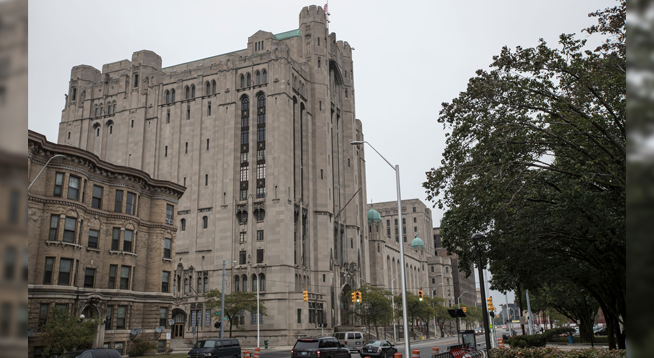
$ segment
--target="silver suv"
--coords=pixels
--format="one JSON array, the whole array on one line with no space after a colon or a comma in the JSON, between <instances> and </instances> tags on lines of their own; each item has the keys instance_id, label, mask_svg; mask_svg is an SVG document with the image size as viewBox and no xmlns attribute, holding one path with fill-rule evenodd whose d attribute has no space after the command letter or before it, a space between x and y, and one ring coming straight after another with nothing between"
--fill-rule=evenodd
<instances>
[{"instance_id":1,"label":"silver suv","mask_svg":"<svg viewBox=\"0 0 654 358\"><path fill-rule=\"evenodd\" d=\"M362 332L352 331L354 332L338 332L333 335L344 347L351 351L359 352L364 343L364 338Z\"/></svg>"}]
</instances>

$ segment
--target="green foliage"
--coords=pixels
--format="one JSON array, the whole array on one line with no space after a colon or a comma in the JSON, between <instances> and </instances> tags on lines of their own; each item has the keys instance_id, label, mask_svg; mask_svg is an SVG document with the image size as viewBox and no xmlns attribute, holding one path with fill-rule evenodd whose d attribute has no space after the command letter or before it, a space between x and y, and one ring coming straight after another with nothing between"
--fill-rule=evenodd
<instances>
[{"instance_id":1,"label":"green foliage","mask_svg":"<svg viewBox=\"0 0 654 358\"><path fill-rule=\"evenodd\" d=\"M591 349L581 349L569 351L564 351L553 348L512 348L508 349L492 349L490 352L490 356L494 358L619 358L626 357L626 350L612 350L589 348Z\"/></svg>"},{"instance_id":2,"label":"green foliage","mask_svg":"<svg viewBox=\"0 0 654 358\"><path fill-rule=\"evenodd\" d=\"M96 319L86 319L79 323L78 317L61 310L55 309L52 316L48 320L48 321L43 327L43 331L40 336L40 343L45 347L42 355L48 356L66 351L91 347L95 333L99 323Z\"/></svg>"},{"instance_id":3,"label":"green foliage","mask_svg":"<svg viewBox=\"0 0 654 358\"><path fill-rule=\"evenodd\" d=\"M233 326L239 327L239 322L238 318L242 311L256 312L257 308L257 300L255 292L249 292L237 291L225 296L225 310L222 314L222 316L226 316L229 324L229 336L231 339ZM205 294L205 306L214 312L221 310L221 293L218 289L213 289L206 293ZM259 303L259 311L261 315L266 315L266 308L262 300ZM220 316L211 315L220 320Z\"/></svg>"},{"instance_id":4,"label":"green foliage","mask_svg":"<svg viewBox=\"0 0 654 358\"><path fill-rule=\"evenodd\" d=\"M132 341L129 353L128 353L130 357L136 357L145 355L145 353L151 352L156 350L157 346L154 342L138 340L139 339Z\"/></svg>"},{"instance_id":5,"label":"green foliage","mask_svg":"<svg viewBox=\"0 0 654 358\"><path fill-rule=\"evenodd\" d=\"M389 324L392 318L392 312L391 301L389 297L391 293L381 288L373 287L368 285L364 285L358 290L361 292L362 302L355 311L354 314L358 317L366 324L372 325L376 331L376 336L379 337L378 327ZM351 293L347 293L347 297L350 297Z\"/></svg>"},{"instance_id":6,"label":"green foliage","mask_svg":"<svg viewBox=\"0 0 654 358\"><path fill-rule=\"evenodd\" d=\"M418 296L406 291L407 307L407 315L410 322L414 322L417 318L427 322L438 313L436 306L437 307L441 305L437 304L441 299L436 297L432 299L433 298L424 296L423 301L420 301ZM399 316L403 316L402 307L402 296L398 294L395 298L395 302L398 307L396 310ZM413 325L411 325L411 330L413 335Z\"/></svg>"},{"instance_id":7,"label":"green foliage","mask_svg":"<svg viewBox=\"0 0 654 358\"><path fill-rule=\"evenodd\" d=\"M541 347L545 347L548 340L555 336L562 334L574 333L576 331L574 329L565 327L556 328L544 331L542 334L515 336L506 339L505 343L514 348L522 348Z\"/></svg>"},{"instance_id":8,"label":"green foliage","mask_svg":"<svg viewBox=\"0 0 654 358\"><path fill-rule=\"evenodd\" d=\"M553 48L543 40L534 48L503 48L500 54L494 57L489 70L480 70L469 81L467 89L449 103L444 103L438 119L449 132L441 166L428 171L425 186L429 200L434 200L440 208L447 208L441 223L443 246L460 257L459 267L470 268L481 252L484 263L490 264L493 288L502 291L517 289L518 282L523 289L536 289L548 284L569 283L577 293L583 288L600 304L609 324L626 326L626 70L625 1L614 8L595 13L599 26L584 30L593 36L609 34L611 42L593 51L585 49L585 41L566 34L561 35L558 46ZM485 232L485 238L472 243L471 234ZM624 347L624 333L619 333L619 343Z\"/></svg>"}]
</instances>

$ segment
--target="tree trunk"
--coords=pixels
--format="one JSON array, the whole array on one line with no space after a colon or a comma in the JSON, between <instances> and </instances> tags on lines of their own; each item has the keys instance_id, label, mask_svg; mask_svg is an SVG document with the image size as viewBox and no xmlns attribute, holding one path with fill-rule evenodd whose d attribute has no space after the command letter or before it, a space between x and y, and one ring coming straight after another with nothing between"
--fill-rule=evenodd
<instances>
[{"instance_id":1,"label":"tree trunk","mask_svg":"<svg viewBox=\"0 0 654 358\"><path fill-rule=\"evenodd\" d=\"M522 316L523 309L523 305L521 291L519 283L517 286L517 294L519 306L519 316ZM521 323L520 326L521 326L522 334L523 335L525 335L525 328L523 323ZM482 304L484 304L483 301Z\"/></svg>"}]
</instances>

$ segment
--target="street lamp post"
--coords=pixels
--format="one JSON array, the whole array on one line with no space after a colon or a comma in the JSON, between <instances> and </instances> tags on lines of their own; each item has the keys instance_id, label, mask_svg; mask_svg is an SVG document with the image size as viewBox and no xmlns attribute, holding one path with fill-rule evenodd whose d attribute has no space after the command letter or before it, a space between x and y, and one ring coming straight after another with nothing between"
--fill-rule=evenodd
<instances>
[{"instance_id":1,"label":"street lamp post","mask_svg":"<svg viewBox=\"0 0 654 358\"><path fill-rule=\"evenodd\" d=\"M392 296L391 294L392 304L392 308L393 326L394 342L395 344L397 340L396 335L396 326L394 312L394 281L397 277L399 275L399 271L391 281L391 288Z\"/></svg>"},{"instance_id":2,"label":"street lamp post","mask_svg":"<svg viewBox=\"0 0 654 358\"><path fill-rule=\"evenodd\" d=\"M411 352L410 345L408 327L407 302L406 293L407 288L406 287L405 262L404 255L404 244L401 240L400 245L401 287L403 320L403 327L404 331L403 333L405 345L404 344L405 357L410 357ZM389 166L395 170L396 176L396 184L397 196L398 212L399 234L403 233L401 196L400 183L400 172L399 165L394 166L384 157L367 141L352 141L351 144L356 145L368 144Z\"/></svg>"},{"instance_id":3,"label":"street lamp post","mask_svg":"<svg viewBox=\"0 0 654 358\"><path fill-rule=\"evenodd\" d=\"M434 294L434 293L438 287L439 286L443 285L443 283L440 283L436 285L432 291L431 289L431 296L432 300L433 300ZM434 315L434 334L436 339L436 330L437 326L436 322L436 318ZM432 302L433 305L433 301Z\"/></svg>"},{"instance_id":4,"label":"street lamp post","mask_svg":"<svg viewBox=\"0 0 654 358\"><path fill-rule=\"evenodd\" d=\"M66 156L62 154L57 154L50 158L39 172L35 178L29 186L27 190L28 194L31 188L48 165L52 159L57 158L65 158Z\"/></svg>"},{"instance_id":5,"label":"street lamp post","mask_svg":"<svg viewBox=\"0 0 654 358\"><path fill-rule=\"evenodd\" d=\"M458 303L458 308L460 311L460 299L463 295L464 294L468 292L469 291L463 291L458 297L457 299ZM458 317L459 329L460 331L461 329L461 317ZM457 336L459 341L459 345L461 343L460 340L460 336L459 332L457 332Z\"/></svg>"},{"instance_id":6,"label":"street lamp post","mask_svg":"<svg viewBox=\"0 0 654 358\"><path fill-rule=\"evenodd\" d=\"M220 339L224 338L224 310L225 290L225 274L226 264L229 263L233 263L238 261L227 261L223 260L222 277L222 281L221 302L220 323Z\"/></svg>"}]
</instances>

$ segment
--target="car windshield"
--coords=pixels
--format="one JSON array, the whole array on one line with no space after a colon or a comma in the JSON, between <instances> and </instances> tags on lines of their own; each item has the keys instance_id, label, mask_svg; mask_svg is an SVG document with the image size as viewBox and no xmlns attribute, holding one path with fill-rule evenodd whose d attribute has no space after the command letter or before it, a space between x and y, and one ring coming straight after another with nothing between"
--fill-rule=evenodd
<instances>
[{"instance_id":1,"label":"car windshield","mask_svg":"<svg viewBox=\"0 0 654 358\"><path fill-rule=\"evenodd\" d=\"M382 341L378 340L372 340L374 341L369 341L364 345L378 347L382 345Z\"/></svg>"},{"instance_id":2,"label":"car windshield","mask_svg":"<svg viewBox=\"0 0 654 358\"><path fill-rule=\"evenodd\" d=\"M216 346L216 341L210 340L207 340L203 341L199 341L192 347L197 348L211 348Z\"/></svg>"},{"instance_id":3,"label":"car windshield","mask_svg":"<svg viewBox=\"0 0 654 358\"><path fill-rule=\"evenodd\" d=\"M319 342L315 340L298 340L295 345L293 349L317 349L319 346Z\"/></svg>"}]
</instances>

